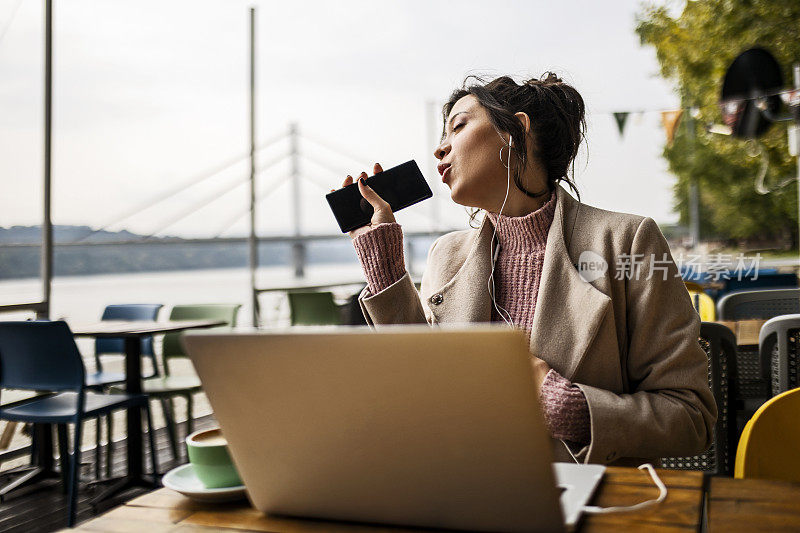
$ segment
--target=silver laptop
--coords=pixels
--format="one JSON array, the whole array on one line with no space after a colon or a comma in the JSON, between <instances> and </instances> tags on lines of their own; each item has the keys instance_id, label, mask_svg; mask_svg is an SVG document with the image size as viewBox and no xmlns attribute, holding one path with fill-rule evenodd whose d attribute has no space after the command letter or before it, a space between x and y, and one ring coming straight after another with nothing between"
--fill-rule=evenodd
<instances>
[{"instance_id":1,"label":"silver laptop","mask_svg":"<svg viewBox=\"0 0 800 533\"><path fill-rule=\"evenodd\" d=\"M301 329L247 333L190 332L184 336L184 344L202 382L254 507L270 514L411 526L488 531L559 531L573 528L603 474L604 466L553 464L550 440L541 415L523 332L489 325L450 329L400 325L375 331L367 328Z\"/></svg>"}]
</instances>

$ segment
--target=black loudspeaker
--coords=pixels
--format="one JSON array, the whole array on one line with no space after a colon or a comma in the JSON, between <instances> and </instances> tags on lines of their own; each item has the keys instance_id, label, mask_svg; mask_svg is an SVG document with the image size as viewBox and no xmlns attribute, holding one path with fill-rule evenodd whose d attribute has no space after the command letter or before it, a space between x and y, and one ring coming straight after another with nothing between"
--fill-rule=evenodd
<instances>
[{"instance_id":1,"label":"black loudspeaker","mask_svg":"<svg viewBox=\"0 0 800 533\"><path fill-rule=\"evenodd\" d=\"M731 128L733 136L741 138L756 138L764 134L774 122L770 117L776 116L781 107L781 98L776 93L783 89L783 81L780 66L769 52L761 48L754 48L744 52L738 56L727 70L723 84L720 105L724 123Z\"/></svg>"}]
</instances>

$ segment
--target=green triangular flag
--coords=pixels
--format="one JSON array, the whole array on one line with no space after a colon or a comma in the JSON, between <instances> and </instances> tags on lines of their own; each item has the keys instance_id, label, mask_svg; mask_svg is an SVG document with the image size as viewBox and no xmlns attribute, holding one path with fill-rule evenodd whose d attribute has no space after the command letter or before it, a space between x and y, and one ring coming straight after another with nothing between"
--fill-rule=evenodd
<instances>
[{"instance_id":1,"label":"green triangular flag","mask_svg":"<svg viewBox=\"0 0 800 533\"><path fill-rule=\"evenodd\" d=\"M628 112L614 112L613 114L617 124L620 136L622 137L627 119L630 113Z\"/></svg>"}]
</instances>

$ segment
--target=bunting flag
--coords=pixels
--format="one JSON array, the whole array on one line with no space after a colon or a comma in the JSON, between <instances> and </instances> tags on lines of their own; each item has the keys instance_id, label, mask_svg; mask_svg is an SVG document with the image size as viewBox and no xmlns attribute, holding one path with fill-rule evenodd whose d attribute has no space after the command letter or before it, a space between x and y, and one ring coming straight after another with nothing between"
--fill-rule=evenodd
<instances>
[{"instance_id":1,"label":"bunting flag","mask_svg":"<svg viewBox=\"0 0 800 533\"><path fill-rule=\"evenodd\" d=\"M783 91L780 95L783 102L787 105L791 106L795 106L800 105L800 89L791 90Z\"/></svg>"},{"instance_id":2,"label":"bunting flag","mask_svg":"<svg viewBox=\"0 0 800 533\"><path fill-rule=\"evenodd\" d=\"M747 101L743 99L737 100L728 100L720 103L719 105L724 124L735 130L739 124L740 118L746 106Z\"/></svg>"},{"instance_id":3,"label":"bunting flag","mask_svg":"<svg viewBox=\"0 0 800 533\"><path fill-rule=\"evenodd\" d=\"M614 112L613 114L616 121L620 136L621 138L623 135L625 126L627 119L629 115L629 112Z\"/></svg>"},{"instance_id":4,"label":"bunting flag","mask_svg":"<svg viewBox=\"0 0 800 533\"><path fill-rule=\"evenodd\" d=\"M661 112L661 120L667 136L668 144L672 144L676 130L683 112L683 109Z\"/></svg>"}]
</instances>

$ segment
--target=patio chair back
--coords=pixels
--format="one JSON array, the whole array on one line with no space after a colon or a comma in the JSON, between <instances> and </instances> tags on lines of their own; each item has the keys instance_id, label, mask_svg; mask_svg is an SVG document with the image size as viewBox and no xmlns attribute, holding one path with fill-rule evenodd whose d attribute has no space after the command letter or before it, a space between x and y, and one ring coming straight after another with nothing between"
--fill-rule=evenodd
<instances>
[{"instance_id":1,"label":"patio chair back","mask_svg":"<svg viewBox=\"0 0 800 533\"><path fill-rule=\"evenodd\" d=\"M759 351L764 373L770 376L771 395L775 396L781 393L798 387L798 350L800 350L800 314L778 316L769 320L762 326L759 337Z\"/></svg>"},{"instance_id":2,"label":"patio chair back","mask_svg":"<svg viewBox=\"0 0 800 533\"><path fill-rule=\"evenodd\" d=\"M747 290L749 291L767 289L798 288L798 277L793 273L780 273L775 269L758 269L758 277L748 276L738 276L735 271L729 280L725 280L723 289L719 292L718 297L720 298L735 291Z\"/></svg>"},{"instance_id":3,"label":"patio chair back","mask_svg":"<svg viewBox=\"0 0 800 533\"><path fill-rule=\"evenodd\" d=\"M113 304L105 307L101 320L138 320L149 321L156 320L159 310L164 306L161 304ZM107 354L125 354L124 338L97 338L95 342L95 351L96 355ZM144 356L153 356L153 338L150 336L142 339L141 348L141 354Z\"/></svg>"},{"instance_id":4,"label":"patio chair back","mask_svg":"<svg viewBox=\"0 0 800 533\"><path fill-rule=\"evenodd\" d=\"M718 319L724 321L751 319L769 319L780 315L800 313L800 289L775 289L771 290L741 291L728 294L721 298L717 303Z\"/></svg>"},{"instance_id":5,"label":"patio chair back","mask_svg":"<svg viewBox=\"0 0 800 533\"><path fill-rule=\"evenodd\" d=\"M303 291L290 291L288 295L290 309L291 325L337 325L341 323L341 313L333 298L333 293L329 292Z\"/></svg>"},{"instance_id":6,"label":"patio chair back","mask_svg":"<svg viewBox=\"0 0 800 533\"><path fill-rule=\"evenodd\" d=\"M34 390L61 391L80 391L84 388L85 368L71 331L64 321L13 321L0 323L0 388L12 388Z\"/></svg>"},{"instance_id":7,"label":"patio chair back","mask_svg":"<svg viewBox=\"0 0 800 533\"><path fill-rule=\"evenodd\" d=\"M708 374L709 384L718 408L718 416L714 428L714 437L711 447L706 451L696 456L686 457L668 457L661 460L663 467L673 469L700 470L714 474L731 475L734 466L733 455L736 445L736 415L734 402L736 394L736 337L730 329L720 324L702 322L699 341L708 358Z\"/></svg>"},{"instance_id":8,"label":"patio chair back","mask_svg":"<svg viewBox=\"0 0 800 533\"><path fill-rule=\"evenodd\" d=\"M735 478L756 478L800 482L800 456L797 452L800 447L800 389L796 388L789 391L784 392L768 401L758 409L746 426L742 434L737 451L735 469Z\"/></svg>"},{"instance_id":9,"label":"patio chair back","mask_svg":"<svg viewBox=\"0 0 800 533\"><path fill-rule=\"evenodd\" d=\"M161 304L114 304L106 306L100 320L140 320L147 321L156 320L159 310L164 306ZM104 354L125 354L125 342L123 338L95 338L95 365L100 372L103 368L100 356ZM141 355L150 358L155 375L158 375L158 367L156 362L152 336L148 336L141 339Z\"/></svg>"}]
</instances>

